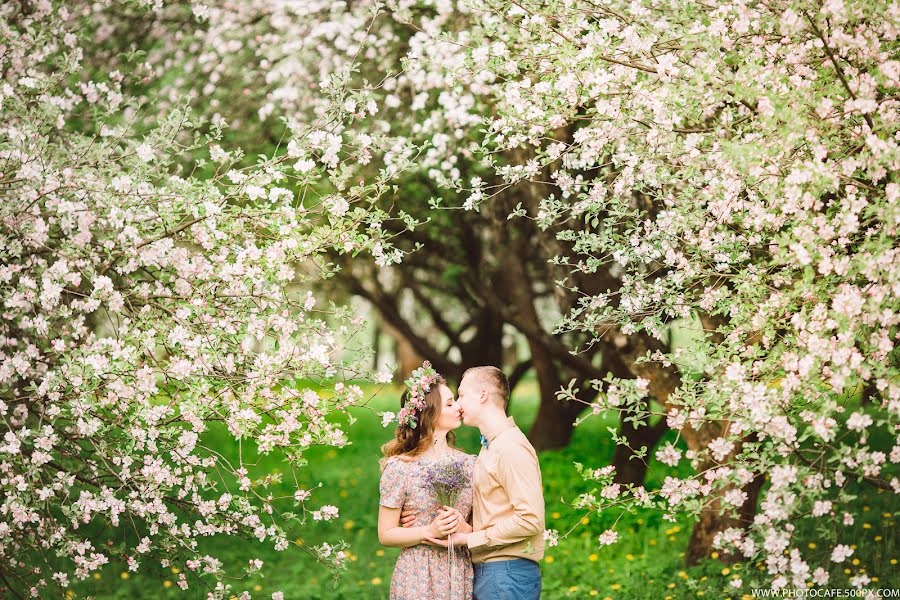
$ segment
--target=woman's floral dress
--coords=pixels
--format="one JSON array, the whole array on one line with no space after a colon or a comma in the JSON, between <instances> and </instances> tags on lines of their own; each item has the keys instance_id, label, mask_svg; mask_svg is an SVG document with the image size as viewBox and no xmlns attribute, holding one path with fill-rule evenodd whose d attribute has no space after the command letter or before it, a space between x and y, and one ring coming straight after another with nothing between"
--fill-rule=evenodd
<instances>
[{"instance_id":1,"label":"woman's floral dress","mask_svg":"<svg viewBox=\"0 0 900 600\"><path fill-rule=\"evenodd\" d=\"M473 570L468 547L454 548L452 556L446 548L422 544L416 546L401 548L391 579L390 600L468 600L472 598L473 588ZM385 462L380 483L380 504L385 507L415 510L418 514L412 526L420 526L430 524L441 510L424 480L424 464L428 459L421 458L405 461L397 457L391 457ZM472 506L472 489L471 485L461 494L455 508L470 521ZM457 450L453 450L466 464L471 477L476 457Z\"/></svg>"}]
</instances>

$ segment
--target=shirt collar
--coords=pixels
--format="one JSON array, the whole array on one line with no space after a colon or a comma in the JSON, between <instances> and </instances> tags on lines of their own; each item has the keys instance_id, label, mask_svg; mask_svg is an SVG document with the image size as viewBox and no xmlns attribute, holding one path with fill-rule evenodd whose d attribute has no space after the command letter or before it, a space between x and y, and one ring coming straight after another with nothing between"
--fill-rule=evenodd
<instances>
[{"instance_id":1,"label":"shirt collar","mask_svg":"<svg viewBox=\"0 0 900 600\"><path fill-rule=\"evenodd\" d=\"M506 423L507 427L496 434L489 440L483 435L480 436L481 444L484 448L488 448L491 442L504 433L516 427L515 419L511 416L507 416Z\"/></svg>"}]
</instances>

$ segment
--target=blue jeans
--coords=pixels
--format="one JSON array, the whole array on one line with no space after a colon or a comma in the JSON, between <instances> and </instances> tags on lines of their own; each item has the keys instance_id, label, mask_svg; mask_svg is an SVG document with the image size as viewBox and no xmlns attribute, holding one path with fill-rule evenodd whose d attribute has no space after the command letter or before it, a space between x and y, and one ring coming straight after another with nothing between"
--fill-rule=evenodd
<instances>
[{"instance_id":1,"label":"blue jeans","mask_svg":"<svg viewBox=\"0 0 900 600\"><path fill-rule=\"evenodd\" d=\"M474 600L539 600L542 588L542 582L540 570L538 563L527 559L521 559L503 560L474 564Z\"/></svg>"}]
</instances>

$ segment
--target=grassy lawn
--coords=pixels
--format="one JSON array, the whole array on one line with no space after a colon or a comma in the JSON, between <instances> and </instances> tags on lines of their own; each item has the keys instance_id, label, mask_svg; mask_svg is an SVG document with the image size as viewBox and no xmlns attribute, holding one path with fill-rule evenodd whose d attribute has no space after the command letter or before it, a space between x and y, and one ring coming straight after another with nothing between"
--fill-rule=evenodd
<instances>
[{"instance_id":1,"label":"grassy lawn","mask_svg":"<svg viewBox=\"0 0 900 600\"><path fill-rule=\"evenodd\" d=\"M269 598L273 591L283 590L286 598L323 599L387 598L391 573L398 550L381 548L376 538L380 446L390 435L370 409L353 409L356 422L349 428L352 444L344 449L314 448L307 453L310 465L301 470L301 485L308 489L322 482L323 488L314 492L311 507L332 503L340 508L341 518L333 523L310 523L302 532L304 542L311 545L342 538L350 544L352 559L342 579L335 586L325 569L294 547L279 553L266 543L218 538L210 541L212 554L225 560L232 572L239 572L251 557L266 561L262 574L239 584L235 590L248 589L255 598ZM617 527L620 542L599 549L595 538L615 521L619 514L592 515L557 547L548 551L541 568L544 576L544 598L607 598L618 599L738 598L748 592L759 566L743 565L727 568L714 559L691 569L683 569L683 553L690 535L691 523L684 520L674 523L664 521L659 513L624 515ZM581 481L572 465L573 461L600 467L611 461L613 446L606 428L616 424L612 419L594 418L579 427L569 448L540 454L548 527L566 531L583 517L565 504L590 487ZM882 577L876 587L900 587L896 560L899 556L892 495L869 492L860 498L861 512L848 536L859 544L851 562L833 566L831 587L847 587L849 577L863 570ZM100 576L73 587L78 595L88 594L100 598L204 598L206 593L194 582L186 593L174 586L175 575L165 580L147 573L123 574L122 565L109 565ZM525 381L515 390L510 411L526 431L537 411L537 390L534 381ZM206 440L230 459L237 457L237 446L224 430L211 430ZM386 389L370 403L377 410L395 410L399 389ZM463 426L458 432L458 446L473 454L478 448L477 431ZM280 471L287 467L275 453L262 458L254 475ZM648 487L655 487L673 470L654 461L648 476ZM727 582L737 575L744 579L743 592L726 591ZM284 483L276 485L273 494L291 493L294 489L288 472ZM817 532L804 529L801 538L806 546L820 540Z\"/></svg>"}]
</instances>

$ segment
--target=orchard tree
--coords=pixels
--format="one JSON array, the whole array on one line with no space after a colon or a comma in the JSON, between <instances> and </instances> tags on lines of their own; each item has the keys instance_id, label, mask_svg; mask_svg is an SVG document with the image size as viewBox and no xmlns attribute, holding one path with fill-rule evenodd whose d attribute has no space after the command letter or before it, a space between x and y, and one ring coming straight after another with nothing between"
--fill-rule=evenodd
<instances>
[{"instance_id":1,"label":"orchard tree","mask_svg":"<svg viewBox=\"0 0 900 600\"><path fill-rule=\"evenodd\" d=\"M621 377L635 377L630 365L620 359L622 340L602 339L587 347L590 336L578 331L554 332L554 322L577 306L579 294L557 283L568 277L567 268L551 261L563 248L556 234L579 224L560 224L549 230L520 220L511 227L507 217L518 204L537 212L544 193L539 185L504 189L503 178L487 167L481 148L483 120L495 111L494 75L484 71L465 81L454 77L473 41L484 35L481 13L462 3L380 4L373 3L288 5L256 1L208 9L206 26L184 31L178 18L185 8L172 7L157 28L149 28L147 51L160 71L177 63L185 76L161 79L165 85L188 92L201 112L226 110L241 138L278 140L279 120L310 121L321 111L320 84L336 74L349 74L351 85L365 94L366 103L351 101L348 110L371 114L342 133L375 150L389 141L410 156L410 163L394 181L393 193L382 195L377 206L395 219L383 223L408 258L386 270L381 262L349 254L331 253L341 268L334 280L346 289L367 299L379 312L380 318L446 375L457 379L466 368L479 364L508 364L513 383L532 368L540 385L541 409L529 436L538 449L560 448L569 443L576 418L597 394L587 383L612 372ZM663 418L648 428L634 422L636 415L622 415L622 433L633 449L652 447L667 428ZM469 209L474 198L463 206L460 184L479 180L498 191L490 207L478 213ZM598 269L595 273L574 275L585 290L603 290L621 285L616 270ZM647 460L631 460L632 450L616 453L620 478L642 484ZM346 173L347 178L366 180L384 167L367 152ZM502 343L504 329L511 328L525 341L529 357L522 363ZM557 392L572 378L584 384L579 403L560 401ZM677 369L653 365L644 375L669 381ZM502 159L511 165L525 159L518 149Z\"/></svg>"},{"instance_id":2,"label":"orchard tree","mask_svg":"<svg viewBox=\"0 0 900 600\"><path fill-rule=\"evenodd\" d=\"M283 452L294 474L313 445L344 446L348 436L334 420L364 395L349 379L372 379L356 358L365 359L364 341L353 338L361 320L344 307L323 305L306 289L331 271L325 257L334 248L377 254L386 264L398 257L378 225L384 219L369 208L388 176L350 187L339 172L361 149L353 143L334 144L334 137L354 116L344 110L351 94L337 79L323 89L319 120L288 128L286 150L237 165L243 151L218 143L227 122L220 118L206 124L175 100L164 112L145 119L158 98L140 93L155 75L138 53L119 55L113 67L91 54L98 39L129 36L128 21L109 16L97 2L12 3L0 9L0 105L3 115L0 131L0 294L3 316L0 326L0 585L3 597L51 597L116 560L132 571L180 568L177 586L205 588L213 598L229 597L241 573L225 572L221 558L201 551L200 538L219 534L257 540L285 551L303 523L338 518L336 507L317 505L314 491L299 488L289 497L273 497L242 453L234 464L206 441L209 428L223 428L245 451ZM335 569L345 560L342 541L300 549ZM322 179L343 192L340 201L302 193ZM259 570L263 562L248 554L246 575ZM145 20L159 18L152 10L143 10Z\"/></svg>"},{"instance_id":3,"label":"orchard tree","mask_svg":"<svg viewBox=\"0 0 900 600\"><path fill-rule=\"evenodd\" d=\"M593 3L476 2L495 28L471 50L457 77L463 81L493 73L498 110L486 125L485 157L526 147L534 157L517 165L494 162L508 187L545 184L536 177L549 167L553 177L538 213L517 212L547 228L577 219L584 229L559 236L572 247L558 259L575 273L591 273L613 263L624 272L620 289L584 295L559 327L601 337L645 332L663 339L667 323L695 314L711 328L695 356L649 348L636 364L682 364L686 376L666 401L666 419L687 443L687 453L667 444L657 458L673 466L688 459L697 474L685 479L668 477L658 495L668 512L684 511L699 517L687 556L692 563L716 546L739 560L764 560L772 588L826 585L834 565L853 553L844 530L858 509L850 482L898 493L900 391L895 343L898 335L898 134L900 67L897 57L899 5L885 2L825 2L726 3L713 7L683 2ZM623 494L644 505L655 502L642 488L620 488L605 469L584 472L602 485L599 494L581 497L580 506L601 510L622 501ZM601 391L598 411L634 406L648 391L647 381L612 378L595 384ZM813 555L795 536L802 519L814 519L829 547ZM758 514L741 510L760 487L760 474L768 475ZM474 185L472 207L491 202L483 189ZM864 408L857 399L864 387L878 392ZM870 576L858 573L849 583L864 588Z\"/></svg>"}]
</instances>

